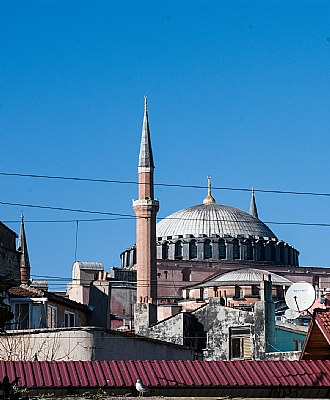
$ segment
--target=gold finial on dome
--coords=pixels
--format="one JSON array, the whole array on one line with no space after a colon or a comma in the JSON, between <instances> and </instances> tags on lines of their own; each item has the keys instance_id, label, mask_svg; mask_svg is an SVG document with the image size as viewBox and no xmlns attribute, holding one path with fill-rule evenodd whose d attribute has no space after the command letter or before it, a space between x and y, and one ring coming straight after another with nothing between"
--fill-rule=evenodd
<instances>
[{"instance_id":1,"label":"gold finial on dome","mask_svg":"<svg viewBox=\"0 0 330 400\"><path fill-rule=\"evenodd\" d=\"M215 202L215 200L211 194L211 177L209 176L207 177L208 181L208 193L207 197L203 200L203 204L207 205L212 204L216 203Z\"/></svg>"}]
</instances>

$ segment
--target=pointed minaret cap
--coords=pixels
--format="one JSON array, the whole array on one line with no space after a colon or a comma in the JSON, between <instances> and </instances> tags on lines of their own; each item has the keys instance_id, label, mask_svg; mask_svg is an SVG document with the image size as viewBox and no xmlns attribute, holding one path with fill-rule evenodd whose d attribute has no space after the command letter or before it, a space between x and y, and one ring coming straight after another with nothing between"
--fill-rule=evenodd
<instances>
[{"instance_id":1,"label":"pointed minaret cap","mask_svg":"<svg viewBox=\"0 0 330 400\"><path fill-rule=\"evenodd\" d=\"M207 205L214 204L215 202L215 200L211 194L211 177L209 176L207 177L208 181L208 193L207 197L203 200L203 204Z\"/></svg>"},{"instance_id":2,"label":"pointed minaret cap","mask_svg":"<svg viewBox=\"0 0 330 400\"><path fill-rule=\"evenodd\" d=\"M256 218L258 218L258 213L255 199L254 192L254 186L252 186L252 190L251 199L250 205L249 214Z\"/></svg>"},{"instance_id":3,"label":"pointed minaret cap","mask_svg":"<svg viewBox=\"0 0 330 400\"><path fill-rule=\"evenodd\" d=\"M21 283L28 283L30 279L30 264L29 260L27 244L24 225L24 216L22 212L21 219L21 226L20 233L19 237L18 250L20 253L20 269Z\"/></svg>"},{"instance_id":4,"label":"pointed minaret cap","mask_svg":"<svg viewBox=\"0 0 330 400\"><path fill-rule=\"evenodd\" d=\"M144 114L142 130L141 144L140 147L139 160L138 167L141 168L149 168L153 169L154 167L153 157L151 143L149 125L148 119L147 102L147 98L145 95L144 100Z\"/></svg>"}]
</instances>

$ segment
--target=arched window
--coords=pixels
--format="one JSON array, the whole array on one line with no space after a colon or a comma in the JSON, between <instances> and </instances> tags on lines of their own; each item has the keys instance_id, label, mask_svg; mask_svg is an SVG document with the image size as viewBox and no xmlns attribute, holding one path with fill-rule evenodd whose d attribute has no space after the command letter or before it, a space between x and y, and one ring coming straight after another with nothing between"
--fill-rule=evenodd
<instances>
[{"instance_id":1,"label":"arched window","mask_svg":"<svg viewBox=\"0 0 330 400\"><path fill-rule=\"evenodd\" d=\"M204 243L204 258L207 259L212 258L212 244L210 240L208 239L206 239Z\"/></svg>"},{"instance_id":2,"label":"arched window","mask_svg":"<svg viewBox=\"0 0 330 400\"><path fill-rule=\"evenodd\" d=\"M233 259L238 259L240 258L239 249L239 244L238 240L234 239L232 243L233 243Z\"/></svg>"},{"instance_id":3,"label":"arched window","mask_svg":"<svg viewBox=\"0 0 330 400\"><path fill-rule=\"evenodd\" d=\"M126 267L129 267L130 265L130 251L127 251L126 254Z\"/></svg>"},{"instance_id":4,"label":"arched window","mask_svg":"<svg viewBox=\"0 0 330 400\"><path fill-rule=\"evenodd\" d=\"M168 242L164 242L162 245L162 259L168 259L169 248L169 244Z\"/></svg>"},{"instance_id":5,"label":"arched window","mask_svg":"<svg viewBox=\"0 0 330 400\"><path fill-rule=\"evenodd\" d=\"M197 244L196 240L191 240L189 244L189 259L192 259L197 258Z\"/></svg>"},{"instance_id":6,"label":"arched window","mask_svg":"<svg viewBox=\"0 0 330 400\"><path fill-rule=\"evenodd\" d=\"M220 239L219 242L219 259L226 259L226 245L224 240L222 239Z\"/></svg>"},{"instance_id":7,"label":"arched window","mask_svg":"<svg viewBox=\"0 0 330 400\"><path fill-rule=\"evenodd\" d=\"M182 255L183 245L181 241L180 240L175 243L175 259L182 259Z\"/></svg>"},{"instance_id":8,"label":"arched window","mask_svg":"<svg viewBox=\"0 0 330 400\"><path fill-rule=\"evenodd\" d=\"M184 268L182 271L182 280L186 282L189 281L190 281L191 274L191 270L188 268Z\"/></svg>"},{"instance_id":9,"label":"arched window","mask_svg":"<svg viewBox=\"0 0 330 400\"><path fill-rule=\"evenodd\" d=\"M261 261L265 261L265 248L263 243L261 242L259 242L258 245L258 251L259 255L258 260Z\"/></svg>"},{"instance_id":10,"label":"arched window","mask_svg":"<svg viewBox=\"0 0 330 400\"><path fill-rule=\"evenodd\" d=\"M271 261L274 262L276 261L276 249L274 243L270 243L270 247Z\"/></svg>"},{"instance_id":11,"label":"arched window","mask_svg":"<svg viewBox=\"0 0 330 400\"><path fill-rule=\"evenodd\" d=\"M292 265L292 248L289 247L288 250L288 265Z\"/></svg>"},{"instance_id":12,"label":"arched window","mask_svg":"<svg viewBox=\"0 0 330 400\"><path fill-rule=\"evenodd\" d=\"M249 260L253 260L253 247L251 242L249 241L247 241L246 244L246 259Z\"/></svg>"},{"instance_id":13,"label":"arched window","mask_svg":"<svg viewBox=\"0 0 330 400\"><path fill-rule=\"evenodd\" d=\"M280 252L279 250L280 256L280 263L284 263L284 248L283 244L280 244L279 248Z\"/></svg>"}]
</instances>

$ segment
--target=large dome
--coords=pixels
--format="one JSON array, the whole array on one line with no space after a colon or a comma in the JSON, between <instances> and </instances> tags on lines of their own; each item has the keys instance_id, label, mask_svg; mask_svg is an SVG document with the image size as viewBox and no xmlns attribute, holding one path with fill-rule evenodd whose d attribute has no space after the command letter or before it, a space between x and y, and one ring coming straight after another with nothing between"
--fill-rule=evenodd
<instances>
[{"instance_id":1,"label":"large dome","mask_svg":"<svg viewBox=\"0 0 330 400\"><path fill-rule=\"evenodd\" d=\"M259 236L263 237L276 238L274 234L262 221L243 211L233 207L214 203L212 204L203 204L180 210L168 216L157 224L157 237L164 237L190 234L196 236L204 234L210 237L213 233L223 238L225 234L234 237L238 235L251 236Z\"/></svg>"}]
</instances>

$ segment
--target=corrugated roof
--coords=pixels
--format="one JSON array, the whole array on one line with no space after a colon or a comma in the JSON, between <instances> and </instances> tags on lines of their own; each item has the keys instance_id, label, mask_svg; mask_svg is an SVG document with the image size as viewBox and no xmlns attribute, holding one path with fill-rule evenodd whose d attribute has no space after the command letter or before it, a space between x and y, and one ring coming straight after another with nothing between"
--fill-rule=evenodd
<instances>
[{"instance_id":1,"label":"corrugated roof","mask_svg":"<svg viewBox=\"0 0 330 400\"><path fill-rule=\"evenodd\" d=\"M226 361L143 361L0 361L0 381L6 374L11 382L17 377L21 378L18 386L34 388L74 387L85 388L105 387L118 388L132 388L138 378L153 389L173 387L179 388L192 387L196 388L219 387L234 387L239 386L247 388L270 387L330 387L330 361L254 361L248 360Z\"/></svg>"}]
</instances>

